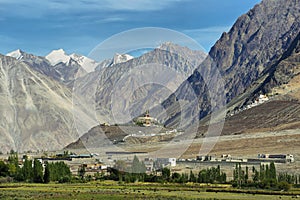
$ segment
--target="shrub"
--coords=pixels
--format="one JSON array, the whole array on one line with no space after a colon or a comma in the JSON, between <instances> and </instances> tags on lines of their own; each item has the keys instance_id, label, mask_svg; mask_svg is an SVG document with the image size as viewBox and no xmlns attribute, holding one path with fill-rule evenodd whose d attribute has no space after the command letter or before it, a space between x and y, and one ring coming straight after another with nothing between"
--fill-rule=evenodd
<instances>
[{"instance_id":1,"label":"shrub","mask_svg":"<svg viewBox=\"0 0 300 200\"><path fill-rule=\"evenodd\" d=\"M62 177L58 180L60 184L61 183L67 183L71 181L71 178L69 176L65 176L63 177Z\"/></svg>"},{"instance_id":2,"label":"shrub","mask_svg":"<svg viewBox=\"0 0 300 200\"><path fill-rule=\"evenodd\" d=\"M279 185L277 185L279 190L288 191L291 189L291 185L287 182L286 181L282 181L277 184Z\"/></svg>"}]
</instances>

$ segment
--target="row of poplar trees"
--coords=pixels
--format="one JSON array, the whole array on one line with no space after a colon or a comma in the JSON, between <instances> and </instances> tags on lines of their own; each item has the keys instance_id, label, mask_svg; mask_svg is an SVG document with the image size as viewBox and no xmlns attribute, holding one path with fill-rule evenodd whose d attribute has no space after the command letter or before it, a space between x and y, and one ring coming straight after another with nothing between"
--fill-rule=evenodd
<instances>
[{"instance_id":1,"label":"row of poplar trees","mask_svg":"<svg viewBox=\"0 0 300 200\"><path fill-rule=\"evenodd\" d=\"M49 183L50 181L69 182L71 179L71 172L68 166L64 162L46 163L44 167L39 159L30 160L26 155L23 159L23 165L21 168L19 165L18 153L11 153L8 158L8 162L6 165L3 161L1 164L2 174L1 172L0 176L8 176L13 177L15 181L24 182L45 183Z\"/></svg>"},{"instance_id":2,"label":"row of poplar trees","mask_svg":"<svg viewBox=\"0 0 300 200\"><path fill-rule=\"evenodd\" d=\"M291 186L291 184L298 184L298 176L294 175L291 175L287 173L279 173L277 176L276 169L274 162L271 162L270 165L260 165L259 169L256 169L253 165L252 169L252 173L251 174L252 180L250 179L248 166L246 166L245 170L243 170L240 163L236 164L235 168L233 172L234 179L233 182L233 186L240 187L255 187L263 189L270 189L289 190ZM299 179L300 181L300 177L299 175Z\"/></svg>"}]
</instances>

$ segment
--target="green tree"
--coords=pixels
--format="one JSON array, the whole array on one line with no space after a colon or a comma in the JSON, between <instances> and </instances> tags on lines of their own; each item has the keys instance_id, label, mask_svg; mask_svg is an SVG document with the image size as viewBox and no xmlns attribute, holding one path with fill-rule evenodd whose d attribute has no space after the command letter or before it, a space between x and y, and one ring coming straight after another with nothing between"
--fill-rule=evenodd
<instances>
[{"instance_id":1,"label":"green tree","mask_svg":"<svg viewBox=\"0 0 300 200\"><path fill-rule=\"evenodd\" d=\"M207 171L205 170L201 170L198 174L198 182L201 183L208 183L207 175Z\"/></svg>"},{"instance_id":2,"label":"green tree","mask_svg":"<svg viewBox=\"0 0 300 200\"><path fill-rule=\"evenodd\" d=\"M266 180L270 180L270 174L269 165L266 165L265 168L265 178Z\"/></svg>"},{"instance_id":3,"label":"green tree","mask_svg":"<svg viewBox=\"0 0 300 200\"><path fill-rule=\"evenodd\" d=\"M49 168L50 176L50 181L61 181L63 177L69 177L64 179L65 180L71 179L71 172L69 166L62 161L61 162L49 163L47 163L45 170L45 172L47 167ZM44 175L45 177L45 174Z\"/></svg>"},{"instance_id":4,"label":"green tree","mask_svg":"<svg viewBox=\"0 0 300 200\"><path fill-rule=\"evenodd\" d=\"M64 150L63 155L64 158L68 158L70 156L69 151L65 151Z\"/></svg>"},{"instance_id":5,"label":"green tree","mask_svg":"<svg viewBox=\"0 0 300 200\"><path fill-rule=\"evenodd\" d=\"M134 173L144 173L146 172L146 168L144 163L139 161L138 157L135 155L133 160L132 165L131 172Z\"/></svg>"},{"instance_id":6,"label":"green tree","mask_svg":"<svg viewBox=\"0 0 300 200\"><path fill-rule=\"evenodd\" d=\"M43 168L42 164L38 159L34 159L33 174L33 182L38 183L43 183Z\"/></svg>"},{"instance_id":7,"label":"green tree","mask_svg":"<svg viewBox=\"0 0 300 200\"><path fill-rule=\"evenodd\" d=\"M27 156L26 158L25 156L25 162L24 160L23 166L21 170L23 179L25 180L23 181L32 181L33 177L33 171L32 164L32 160L28 160Z\"/></svg>"},{"instance_id":8,"label":"green tree","mask_svg":"<svg viewBox=\"0 0 300 200\"><path fill-rule=\"evenodd\" d=\"M221 170L220 165L218 165L215 171L215 180L220 183L222 182Z\"/></svg>"},{"instance_id":9,"label":"green tree","mask_svg":"<svg viewBox=\"0 0 300 200\"><path fill-rule=\"evenodd\" d=\"M162 169L162 177L165 181L169 181L171 173L170 169L165 167L165 168Z\"/></svg>"},{"instance_id":10,"label":"green tree","mask_svg":"<svg viewBox=\"0 0 300 200\"><path fill-rule=\"evenodd\" d=\"M265 179L265 166L264 165L260 165L260 169L259 176L260 174L259 179L260 181L264 181Z\"/></svg>"},{"instance_id":11,"label":"green tree","mask_svg":"<svg viewBox=\"0 0 300 200\"><path fill-rule=\"evenodd\" d=\"M235 166L234 173L234 180L233 184L236 186L241 187L243 183L244 184L246 182L247 174L243 169L242 171L241 163L237 163L239 164L236 163L236 168ZM246 168L247 173L248 172L248 168Z\"/></svg>"},{"instance_id":12,"label":"green tree","mask_svg":"<svg viewBox=\"0 0 300 200\"><path fill-rule=\"evenodd\" d=\"M16 150L15 152L14 149L11 149L10 151L10 155L17 154Z\"/></svg>"},{"instance_id":13,"label":"green tree","mask_svg":"<svg viewBox=\"0 0 300 200\"><path fill-rule=\"evenodd\" d=\"M221 179L221 183L226 183L227 179L227 176L225 172L222 172L221 176L222 178Z\"/></svg>"},{"instance_id":14,"label":"green tree","mask_svg":"<svg viewBox=\"0 0 300 200\"><path fill-rule=\"evenodd\" d=\"M277 178L276 173L276 168L274 162L271 162L270 165L270 174L269 172L270 176L269 178L275 180L276 180L276 176Z\"/></svg>"},{"instance_id":15,"label":"green tree","mask_svg":"<svg viewBox=\"0 0 300 200\"><path fill-rule=\"evenodd\" d=\"M241 185L243 177L243 172L241 167L241 163L239 163L238 168L238 177L239 187L241 187Z\"/></svg>"},{"instance_id":16,"label":"green tree","mask_svg":"<svg viewBox=\"0 0 300 200\"><path fill-rule=\"evenodd\" d=\"M48 163L46 163L46 165L43 179L44 181L44 183L49 183L50 181L50 168Z\"/></svg>"},{"instance_id":17,"label":"green tree","mask_svg":"<svg viewBox=\"0 0 300 200\"><path fill-rule=\"evenodd\" d=\"M83 180L86 172L85 167L83 164L78 170L78 176L81 177L82 181Z\"/></svg>"},{"instance_id":18,"label":"green tree","mask_svg":"<svg viewBox=\"0 0 300 200\"><path fill-rule=\"evenodd\" d=\"M179 183L187 183L189 180L188 174L187 173L183 173L180 178L179 181Z\"/></svg>"},{"instance_id":19,"label":"green tree","mask_svg":"<svg viewBox=\"0 0 300 200\"><path fill-rule=\"evenodd\" d=\"M135 155L132 162L131 171L133 173L140 173L140 162L137 156Z\"/></svg>"},{"instance_id":20,"label":"green tree","mask_svg":"<svg viewBox=\"0 0 300 200\"><path fill-rule=\"evenodd\" d=\"M295 182L295 176L292 175L287 173L279 173L278 178L278 182L286 182L290 184L294 184Z\"/></svg>"},{"instance_id":21,"label":"green tree","mask_svg":"<svg viewBox=\"0 0 300 200\"><path fill-rule=\"evenodd\" d=\"M8 165L7 165L2 161L0 161L0 176L8 176L9 174L9 169Z\"/></svg>"},{"instance_id":22,"label":"green tree","mask_svg":"<svg viewBox=\"0 0 300 200\"><path fill-rule=\"evenodd\" d=\"M233 177L235 182L237 182L239 178L238 169L238 164L236 163L235 169L233 171Z\"/></svg>"},{"instance_id":23,"label":"green tree","mask_svg":"<svg viewBox=\"0 0 300 200\"><path fill-rule=\"evenodd\" d=\"M116 169L119 171L123 172L127 170L127 166L125 161L123 160L117 160L114 167Z\"/></svg>"},{"instance_id":24,"label":"green tree","mask_svg":"<svg viewBox=\"0 0 300 200\"><path fill-rule=\"evenodd\" d=\"M10 154L8 158L8 159L9 175L13 177L15 177L17 174L19 170L18 155L17 153L12 150L11 150Z\"/></svg>"},{"instance_id":25,"label":"green tree","mask_svg":"<svg viewBox=\"0 0 300 200\"><path fill-rule=\"evenodd\" d=\"M189 182L193 182L196 183L197 181L197 179L192 170L190 171Z\"/></svg>"},{"instance_id":26,"label":"green tree","mask_svg":"<svg viewBox=\"0 0 300 200\"><path fill-rule=\"evenodd\" d=\"M252 177L253 181L253 182L257 183L259 180L259 172L255 169Z\"/></svg>"},{"instance_id":27,"label":"green tree","mask_svg":"<svg viewBox=\"0 0 300 200\"><path fill-rule=\"evenodd\" d=\"M245 180L245 182L248 182L249 176L249 169L247 165L246 167Z\"/></svg>"},{"instance_id":28,"label":"green tree","mask_svg":"<svg viewBox=\"0 0 300 200\"><path fill-rule=\"evenodd\" d=\"M142 162L144 161L140 162L140 172L142 173L146 173L147 168L146 167L144 162Z\"/></svg>"},{"instance_id":29,"label":"green tree","mask_svg":"<svg viewBox=\"0 0 300 200\"><path fill-rule=\"evenodd\" d=\"M282 181L278 183L278 189L286 191L289 191L291 187L291 186L288 182L284 181Z\"/></svg>"},{"instance_id":30,"label":"green tree","mask_svg":"<svg viewBox=\"0 0 300 200\"><path fill-rule=\"evenodd\" d=\"M181 176L179 173L175 172L176 173L173 173L171 178L173 182L178 182Z\"/></svg>"}]
</instances>

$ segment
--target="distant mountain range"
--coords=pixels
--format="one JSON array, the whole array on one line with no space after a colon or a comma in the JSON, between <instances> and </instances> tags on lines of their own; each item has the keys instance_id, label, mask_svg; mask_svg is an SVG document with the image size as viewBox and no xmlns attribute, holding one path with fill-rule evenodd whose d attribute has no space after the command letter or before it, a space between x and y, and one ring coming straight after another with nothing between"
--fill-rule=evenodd
<instances>
[{"instance_id":1,"label":"distant mountain range","mask_svg":"<svg viewBox=\"0 0 300 200\"><path fill-rule=\"evenodd\" d=\"M103 98L110 98L112 89L117 81L121 78L123 74L129 71L136 66L151 63L159 63L184 74L185 76L179 80L178 85L190 74L195 67L196 62L183 64L188 58L182 58L169 51L161 49L156 49L140 57L136 58L126 54L120 54L116 53L114 57L99 63L84 56L74 54L68 55L61 49L50 52L46 57L29 54L20 50L13 51L5 56L1 54L0 61L1 73L0 82L1 94L0 123L1 135L0 150L4 152L13 149L20 151L35 150L47 150L60 149L75 140L94 126L104 122L113 123L111 116L112 112L105 113L110 107L110 101L103 100ZM194 51L169 43L163 48L171 48L179 52L186 51L185 54L191 53L191 58L195 53L199 55L199 61L203 60L207 54L198 51ZM146 97L143 95L154 95L150 92L151 88L145 88L136 92L137 97L134 101L138 102ZM137 114L148 107L146 100L138 106L134 105L137 109ZM168 96L163 96L157 100L162 101ZM127 86L125 83L124 89L125 91ZM97 117L94 116L97 110ZM173 86L174 91L177 86ZM158 94L158 92L154 90L154 93Z\"/></svg>"}]
</instances>

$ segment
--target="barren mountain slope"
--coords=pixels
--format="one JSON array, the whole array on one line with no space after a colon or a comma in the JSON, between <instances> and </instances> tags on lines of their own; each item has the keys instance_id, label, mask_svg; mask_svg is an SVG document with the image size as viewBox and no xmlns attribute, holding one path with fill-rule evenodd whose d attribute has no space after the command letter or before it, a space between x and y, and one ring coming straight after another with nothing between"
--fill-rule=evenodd
<instances>
[{"instance_id":1,"label":"barren mountain slope","mask_svg":"<svg viewBox=\"0 0 300 200\"><path fill-rule=\"evenodd\" d=\"M169 97L163 104L164 108L168 110L169 116L163 118L168 126L174 126L179 124L181 117L185 121L192 118L195 121L208 115L213 107L217 108L222 105L223 100L228 103L238 96L244 94L246 90L252 87L253 91L243 97L243 100L250 100L263 91L267 91L267 84L260 84L272 79L275 70L282 71L289 69L280 70L279 63L290 53L298 39L300 28L299 12L300 4L298 0L264 0L247 13L238 18L238 19L228 33L224 33L209 52L209 56L198 68L177 90L174 94ZM211 104L212 94L218 97L217 106ZM223 81L224 89L220 88L214 88L215 85L222 85L220 81ZM276 82L273 81L270 87L282 84L280 81ZM222 78L216 79L216 70L221 74ZM179 102L184 102L185 107L179 107ZM256 86L252 85L260 81ZM292 74L288 75L291 79Z\"/></svg>"},{"instance_id":2,"label":"barren mountain slope","mask_svg":"<svg viewBox=\"0 0 300 200\"><path fill-rule=\"evenodd\" d=\"M70 90L53 79L46 76L37 71L33 67L26 63L18 60L14 58L0 55L0 91L1 95L0 100L0 130L1 138L0 145L1 151L8 151L12 149L20 151L43 149L48 150L61 148L78 138L78 134L74 127L73 119L72 98L72 94ZM82 120L87 119L83 124L88 124L89 119L84 117L84 113L79 110L75 110L75 116L81 116Z\"/></svg>"}]
</instances>

